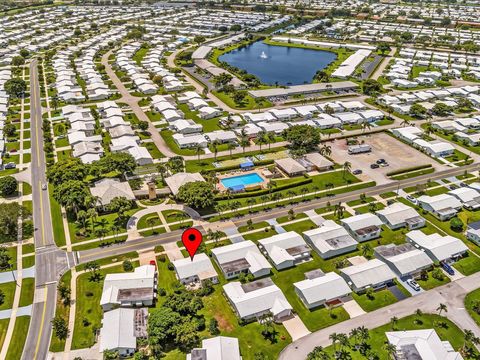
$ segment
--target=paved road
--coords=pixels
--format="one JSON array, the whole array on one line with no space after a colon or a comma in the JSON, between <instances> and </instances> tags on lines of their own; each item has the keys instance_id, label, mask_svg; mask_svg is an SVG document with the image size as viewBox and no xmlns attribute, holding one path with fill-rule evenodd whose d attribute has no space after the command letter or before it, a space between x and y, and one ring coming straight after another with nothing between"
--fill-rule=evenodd
<instances>
[{"instance_id":1,"label":"paved road","mask_svg":"<svg viewBox=\"0 0 480 360\"><path fill-rule=\"evenodd\" d=\"M42 184L46 184L46 165L43 147L42 116L40 87L38 79L37 60L33 60L30 66L31 105L31 139L32 143L31 152L32 201L33 205L34 235L36 252L35 297L29 330L22 357L26 360L37 359L46 359L50 342L51 332L51 320L54 316L56 301L56 281L60 273L67 270L69 266L65 252L58 249L54 243L48 191L42 189Z\"/></svg>"},{"instance_id":2,"label":"paved road","mask_svg":"<svg viewBox=\"0 0 480 360\"><path fill-rule=\"evenodd\" d=\"M401 301L391 305L312 333L288 345L280 354L279 360L301 359L305 359L315 346L321 346L325 347L331 345L331 341L328 336L333 333L349 333L351 329L362 326L371 329L381 326L390 322L390 319L395 316L401 318L412 314L416 309L420 309L425 313L438 313L437 308L440 303L447 305L447 312L441 315L448 317L452 321L461 329L467 329L473 331L476 336L480 336L480 329L469 315L464 306L464 299L466 295L480 286L480 273L476 273L419 295Z\"/></svg>"},{"instance_id":3,"label":"paved road","mask_svg":"<svg viewBox=\"0 0 480 360\"><path fill-rule=\"evenodd\" d=\"M429 180L435 180L463 174L466 171L472 171L480 169L480 163L474 163L463 167L453 168L438 172L400 181L396 181L368 188L353 191L331 197L325 197L308 202L280 207L271 210L249 215L234 219L230 219L227 221L233 221L236 227L245 225L249 219L255 222L265 221L269 219L287 215L289 210L293 208L295 212L302 212L326 206L328 202L332 204L343 203L358 199L361 193L370 196L377 195L385 192L392 191L421 183L425 183ZM180 240L181 230L177 230L169 233L156 235L129 241L103 248L97 248L78 252L79 263L84 263L89 261L101 259L107 257L120 255L130 251L147 249L156 246L178 241ZM221 225L221 221L216 223ZM216 224L212 223L213 228Z\"/></svg>"}]
</instances>

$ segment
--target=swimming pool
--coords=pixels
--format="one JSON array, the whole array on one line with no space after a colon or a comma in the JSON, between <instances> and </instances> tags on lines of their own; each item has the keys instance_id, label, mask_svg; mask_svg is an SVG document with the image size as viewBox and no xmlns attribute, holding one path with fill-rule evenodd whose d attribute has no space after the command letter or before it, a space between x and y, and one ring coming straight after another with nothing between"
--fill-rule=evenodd
<instances>
[{"instance_id":1,"label":"swimming pool","mask_svg":"<svg viewBox=\"0 0 480 360\"><path fill-rule=\"evenodd\" d=\"M239 186L247 187L245 186L261 183L265 180L257 173L249 173L247 174L221 179L220 181L222 185L226 188L233 188Z\"/></svg>"}]
</instances>

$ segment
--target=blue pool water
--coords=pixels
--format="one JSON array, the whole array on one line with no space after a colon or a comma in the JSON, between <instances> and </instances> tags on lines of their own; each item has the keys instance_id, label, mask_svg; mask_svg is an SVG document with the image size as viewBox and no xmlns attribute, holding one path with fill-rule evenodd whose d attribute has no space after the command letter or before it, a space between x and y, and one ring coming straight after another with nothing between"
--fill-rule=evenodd
<instances>
[{"instance_id":1,"label":"blue pool water","mask_svg":"<svg viewBox=\"0 0 480 360\"><path fill-rule=\"evenodd\" d=\"M276 83L280 85L300 85L306 83L312 83L313 78L317 71L325 68L337 58L336 54L328 51L282 46L269 45L259 41L244 47L231 51L220 56L218 59L258 77L262 83L272 85Z\"/></svg>"},{"instance_id":2,"label":"blue pool water","mask_svg":"<svg viewBox=\"0 0 480 360\"><path fill-rule=\"evenodd\" d=\"M248 174L242 175L226 178L220 180L221 183L224 187L229 188L240 186L246 187L246 186L263 182L263 178L256 173L250 173Z\"/></svg>"}]
</instances>

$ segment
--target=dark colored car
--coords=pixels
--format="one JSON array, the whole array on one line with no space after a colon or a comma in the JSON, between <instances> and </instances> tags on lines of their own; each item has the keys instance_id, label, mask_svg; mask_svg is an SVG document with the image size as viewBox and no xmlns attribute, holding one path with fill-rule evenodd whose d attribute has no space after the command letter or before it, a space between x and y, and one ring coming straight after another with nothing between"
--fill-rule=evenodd
<instances>
[{"instance_id":1,"label":"dark colored car","mask_svg":"<svg viewBox=\"0 0 480 360\"><path fill-rule=\"evenodd\" d=\"M357 175L362 174L362 170L358 169L354 170L352 173L354 174L352 175Z\"/></svg>"},{"instance_id":2,"label":"dark colored car","mask_svg":"<svg viewBox=\"0 0 480 360\"><path fill-rule=\"evenodd\" d=\"M442 266L445 271L450 275L454 275L455 273L454 269L448 264L446 263L442 263Z\"/></svg>"},{"instance_id":3,"label":"dark colored car","mask_svg":"<svg viewBox=\"0 0 480 360\"><path fill-rule=\"evenodd\" d=\"M375 163L374 163L369 166L373 169L379 168L379 165Z\"/></svg>"}]
</instances>

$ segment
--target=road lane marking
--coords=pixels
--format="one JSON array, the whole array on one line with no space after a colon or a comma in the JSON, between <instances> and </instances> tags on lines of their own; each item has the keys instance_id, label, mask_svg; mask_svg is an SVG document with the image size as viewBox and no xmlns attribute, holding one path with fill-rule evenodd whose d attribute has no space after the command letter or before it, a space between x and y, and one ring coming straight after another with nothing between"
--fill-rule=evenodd
<instances>
[{"instance_id":1,"label":"road lane marking","mask_svg":"<svg viewBox=\"0 0 480 360\"><path fill-rule=\"evenodd\" d=\"M40 181L39 182L40 205L41 223L41 240L43 245L46 246L45 237L45 230L44 221L45 223L44 216L43 198L42 187L41 189L42 185Z\"/></svg>"},{"instance_id":2,"label":"road lane marking","mask_svg":"<svg viewBox=\"0 0 480 360\"><path fill-rule=\"evenodd\" d=\"M45 287L44 304L42 314L39 332L35 350L33 359L37 359L37 357L40 345L44 327L45 317L46 313L47 301L48 288L46 285Z\"/></svg>"}]
</instances>

